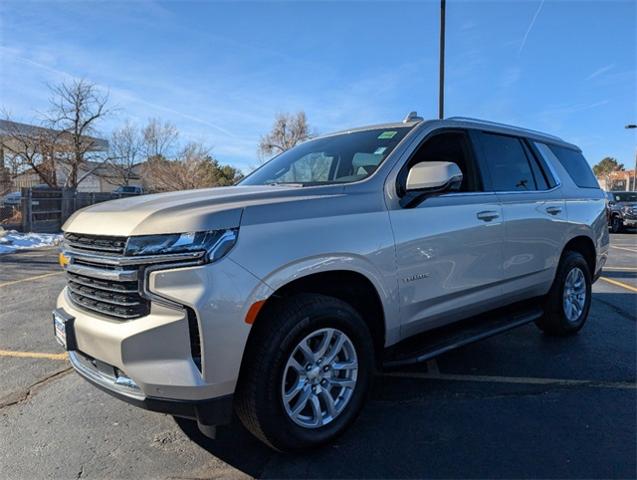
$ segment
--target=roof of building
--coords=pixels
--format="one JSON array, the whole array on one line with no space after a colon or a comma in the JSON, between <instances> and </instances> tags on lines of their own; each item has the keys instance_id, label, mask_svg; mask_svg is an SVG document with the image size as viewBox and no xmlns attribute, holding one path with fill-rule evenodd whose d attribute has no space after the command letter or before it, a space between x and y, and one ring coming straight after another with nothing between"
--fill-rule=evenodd
<instances>
[{"instance_id":1,"label":"roof of building","mask_svg":"<svg viewBox=\"0 0 637 480\"><path fill-rule=\"evenodd\" d=\"M6 120L0 120L0 136L16 134L31 136L50 134L58 134L64 132L57 130L39 126ZM109 144L107 140L90 136L85 136L86 139L91 141L94 146L94 150L104 150L108 149Z\"/></svg>"}]
</instances>

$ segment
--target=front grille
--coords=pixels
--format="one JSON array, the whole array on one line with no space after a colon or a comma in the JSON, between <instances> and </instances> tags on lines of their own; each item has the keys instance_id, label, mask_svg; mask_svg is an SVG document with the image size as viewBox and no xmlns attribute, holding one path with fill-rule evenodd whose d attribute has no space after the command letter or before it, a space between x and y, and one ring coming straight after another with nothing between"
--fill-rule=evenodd
<instances>
[{"instance_id":1,"label":"front grille","mask_svg":"<svg viewBox=\"0 0 637 480\"><path fill-rule=\"evenodd\" d=\"M74 259L73 263L67 267L67 283L69 298L78 307L122 320L127 320L141 317L150 314L150 302L141 295L139 272L139 266L134 265L125 267L100 263L100 259L110 259L123 258L127 237L100 236L65 233L65 245L73 251L88 255Z\"/></svg>"},{"instance_id":2,"label":"front grille","mask_svg":"<svg viewBox=\"0 0 637 480\"><path fill-rule=\"evenodd\" d=\"M125 249L127 237L101 236L89 235L70 233L65 233L64 236L66 243L71 247L82 251L86 251L94 253L102 253L123 255Z\"/></svg>"},{"instance_id":3,"label":"front grille","mask_svg":"<svg viewBox=\"0 0 637 480\"><path fill-rule=\"evenodd\" d=\"M97 312L126 319L141 317L149 313L149 302L140 295L138 282L123 282L102 280L68 272L68 288L71 299L78 305Z\"/></svg>"}]
</instances>

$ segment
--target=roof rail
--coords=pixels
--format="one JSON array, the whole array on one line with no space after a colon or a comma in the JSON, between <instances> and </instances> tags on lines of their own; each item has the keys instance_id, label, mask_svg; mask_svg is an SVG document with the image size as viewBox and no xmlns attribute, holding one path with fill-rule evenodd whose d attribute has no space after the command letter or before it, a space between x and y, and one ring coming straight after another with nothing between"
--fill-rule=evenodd
<instances>
[{"instance_id":1,"label":"roof rail","mask_svg":"<svg viewBox=\"0 0 637 480\"><path fill-rule=\"evenodd\" d=\"M416 111L412 111L403 119L403 123L408 123L414 121L423 121L423 117L418 116Z\"/></svg>"},{"instance_id":2,"label":"roof rail","mask_svg":"<svg viewBox=\"0 0 637 480\"><path fill-rule=\"evenodd\" d=\"M502 123L479 119L475 118L458 116L455 116L444 119L446 120L467 122L468 123L473 123L492 126L518 130L518 131L525 132L536 135L554 139L566 143L563 139L557 136L549 134L539 131L526 128L509 125Z\"/></svg>"}]
</instances>

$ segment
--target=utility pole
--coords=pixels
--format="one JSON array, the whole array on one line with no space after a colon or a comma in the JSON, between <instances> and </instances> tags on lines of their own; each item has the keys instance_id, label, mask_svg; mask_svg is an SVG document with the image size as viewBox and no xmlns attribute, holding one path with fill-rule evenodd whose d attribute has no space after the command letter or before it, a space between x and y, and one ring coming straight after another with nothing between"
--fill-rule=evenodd
<instances>
[{"instance_id":1,"label":"utility pole","mask_svg":"<svg viewBox=\"0 0 637 480\"><path fill-rule=\"evenodd\" d=\"M635 158L635 162L633 174L633 191L637 191L637 153L636 151ZM635 129L637 128L637 124L629 124L624 127L627 129Z\"/></svg>"},{"instance_id":2,"label":"utility pole","mask_svg":"<svg viewBox=\"0 0 637 480\"><path fill-rule=\"evenodd\" d=\"M440 47L439 70L439 119L444 119L444 81L445 65L444 67L445 59L445 24L446 4L446 0L441 0L440 9L441 7L440 18Z\"/></svg>"}]
</instances>

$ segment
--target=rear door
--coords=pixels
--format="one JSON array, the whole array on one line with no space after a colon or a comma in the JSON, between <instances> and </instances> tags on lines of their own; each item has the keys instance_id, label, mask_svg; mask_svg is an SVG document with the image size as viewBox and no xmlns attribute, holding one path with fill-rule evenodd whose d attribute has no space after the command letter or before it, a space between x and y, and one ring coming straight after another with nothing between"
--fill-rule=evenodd
<instances>
[{"instance_id":1,"label":"rear door","mask_svg":"<svg viewBox=\"0 0 637 480\"><path fill-rule=\"evenodd\" d=\"M559 186L531 143L521 137L490 132L480 132L478 136L482 154L491 176L491 185L502 207L504 227L503 266L503 301L512 301L543 294L551 284L560 254L567 218L565 202Z\"/></svg>"}]
</instances>

